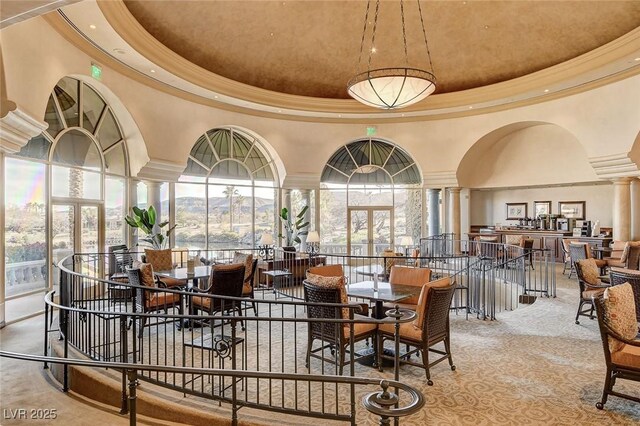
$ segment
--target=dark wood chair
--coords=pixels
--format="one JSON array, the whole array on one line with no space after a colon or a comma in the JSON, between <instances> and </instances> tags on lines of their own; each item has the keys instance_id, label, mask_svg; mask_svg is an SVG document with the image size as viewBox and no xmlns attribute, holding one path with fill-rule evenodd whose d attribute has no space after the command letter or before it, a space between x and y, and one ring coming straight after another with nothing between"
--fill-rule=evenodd
<instances>
[{"instance_id":1,"label":"dark wood chair","mask_svg":"<svg viewBox=\"0 0 640 426\"><path fill-rule=\"evenodd\" d=\"M636 395L625 394L612 390L617 379L629 380L639 382L640 378L640 339L629 336L626 338L619 333L621 327L615 325L610 319L616 317L619 323L623 312L612 312L616 309L606 304L605 295L600 295L594 298L607 369L602 398L596 405L599 410L603 409L610 395L619 397L640 403L640 398ZM614 297L633 297L627 283L611 288L611 292L615 288L619 294ZM627 323L636 323L636 335L638 331L635 318L625 318ZM632 329L630 334L634 334Z\"/></svg>"},{"instance_id":2,"label":"dark wood chair","mask_svg":"<svg viewBox=\"0 0 640 426\"><path fill-rule=\"evenodd\" d=\"M245 264L220 264L214 266L211 271L211 286L205 290L193 289L198 293L206 293L206 295L200 296L195 295L191 297L190 308L193 314L199 311L212 315L217 312L225 314L232 313L236 313L242 317L241 305L242 301L239 300L242 296L245 268ZM222 296L238 298L238 300L223 299L215 296ZM210 319L210 324L213 329L214 323L214 319ZM242 329L244 330L244 324L241 322Z\"/></svg>"},{"instance_id":3,"label":"dark wood chair","mask_svg":"<svg viewBox=\"0 0 640 426\"><path fill-rule=\"evenodd\" d=\"M640 270L640 246L634 246L629 246L625 267L631 270Z\"/></svg>"},{"instance_id":4,"label":"dark wood chair","mask_svg":"<svg viewBox=\"0 0 640 426\"><path fill-rule=\"evenodd\" d=\"M607 262L604 260L592 258L590 247L587 243L571 242L569 245L569 252L572 264L575 266L576 262L585 259L594 259L595 262L598 268L600 268L602 273L604 268L607 266ZM570 276L571 279L571 273Z\"/></svg>"},{"instance_id":5,"label":"dark wood chair","mask_svg":"<svg viewBox=\"0 0 640 426\"><path fill-rule=\"evenodd\" d=\"M456 286L455 282L451 283L450 277L446 277L423 286L417 311L418 317L412 322L400 324L399 333L399 341L410 349L400 356L398 360L401 364L408 364L425 369L427 383L430 387L433 383L430 377L430 368L444 360L448 360L451 370L456 371L452 359L450 341L450 329L449 312ZM378 329L378 364L381 368L381 358L394 359L384 355L384 342L388 340L395 341L395 323L380 325ZM419 354L422 358L422 363L414 362L410 359L413 354ZM431 362L429 355L431 352L441 356ZM434 348L438 343L443 343L444 350Z\"/></svg>"},{"instance_id":6,"label":"dark wood chair","mask_svg":"<svg viewBox=\"0 0 640 426\"><path fill-rule=\"evenodd\" d=\"M611 268L610 273L610 283L612 286L619 285L626 283L630 284L633 292L636 310L636 318L638 323L640 323L640 272L618 268Z\"/></svg>"},{"instance_id":7,"label":"dark wood chair","mask_svg":"<svg viewBox=\"0 0 640 426\"><path fill-rule=\"evenodd\" d=\"M149 264L141 264L139 268L128 268L127 272L130 285L135 286L135 303L134 312L149 313L160 311L167 313L170 308L177 309L180 314L182 314L182 294L163 291L161 289L166 287L163 282L155 279L152 266ZM137 318L138 324L138 337L142 339L144 327L148 325L146 316L141 316ZM155 322L153 325L163 324L164 323L178 321L179 319ZM145 289L146 286L149 290Z\"/></svg>"},{"instance_id":8,"label":"dark wood chair","mask_svg":"<svg viewBox=\"0 0 640 426\"><path fill-rule=\"evenodd\" d=\"M311 357L335 364L339 375L343 375L343 367L351 361L346 359L347 347L351 342L350 338L351 334L350 324L337 322L308 322L308 340L306 356L306 367L310 369L310 361ZM343 304L342 296L339 288L322 287L305 280L304 285L304 297L306 302L313 303L307 306L307 319L354 319L354 308L346 308L318 305L313 305L326 303L335 304ZM353 335L354 343L375 336L377 328L376 323L353 323ZM335 359L325 358L324 351L328 349L332 355L337 355ZM313 349L314 340L320 340L323 344L317 348ZM351 358L356 355L350 354Z\"/></svg>"},{"instance_id":9,"label":"dark wood chair","mask_svg":"<svg viewBox=\"0 0 640 426\"><path fill-rule=\"evenodd\" d=\"M574 262L574 268L577 275L580 293L579 305L576 316L575 323L580 325L579 316L587 316L592 320L594 311L593 298L601 294L609 285L604 283L599 279L598 270L598 265L594 259L585 259Z\"/></svg>"}]
</instances>

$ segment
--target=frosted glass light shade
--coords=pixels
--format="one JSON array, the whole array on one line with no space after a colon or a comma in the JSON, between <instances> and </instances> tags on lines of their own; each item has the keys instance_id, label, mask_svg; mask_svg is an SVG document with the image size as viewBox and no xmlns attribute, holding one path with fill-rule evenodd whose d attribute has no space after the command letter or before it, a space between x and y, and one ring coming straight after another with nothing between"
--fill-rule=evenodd
<instances>
[{"instance_id":1,"label":"frosted glass light shade","mask_svg":"<svg viewBox=\"0 0 640 426\"><path fill-rule=\"evenodd\" d=\"M319 235L317 231L310 231L307 236L306 242L309 243L316 243L320 242Z\"/></svg>"},{"instance_id":2,"label":"frosted glass light shade","mask_svg":"<svg viewBox=\"0 0 640 426\"><path fill-rule=\"evenodd\" d=\"M268 233L264 233L261 237L260 242L261 245L273 245L274 243L273 237L272 234Z\"/></svg>"},{"instance_id":3,"label":"frosted glass light shade","mask_svg":"<svg viewBox=\"0 0 640 426\"><path fill-rule=\"evenodd\" d=\"M410 236L403 236L400 241L400 245L403 246L412 246L413 244L413 238Z\"/></svg>"},{"instance_id":4,"label":"frosted glass light shade","mask_svg":"<svg viewBox=\"0 0 640 426\"><path fill-rule=\"evenodd\" d=\"M366 105L383 109L395 109L409 106L422 100L435 91L435 76L427 71L410 68L385 68L368 71L357 75L351 79L348 85L348 92L351 97Z\"/></svg>"}]
</instances>

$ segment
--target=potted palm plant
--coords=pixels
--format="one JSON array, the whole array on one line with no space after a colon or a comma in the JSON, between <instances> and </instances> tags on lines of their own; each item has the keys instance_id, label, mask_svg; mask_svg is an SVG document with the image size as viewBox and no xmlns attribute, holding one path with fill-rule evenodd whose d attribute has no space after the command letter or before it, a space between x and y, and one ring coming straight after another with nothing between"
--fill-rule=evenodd
<instances>
[{"instance_id":1,"label":"potted palm plant","mask_svg":"<svg viewBox=\"0 0 640 426\"><path fill-rule=\"evenodd\" d=\"M304 208L293 218L287 208L282 208L279 216L283 226L284 234L279 234L278 237L285 241L283 247L284 251L294 249L295 251L294 244L299 244L301 241L300 237L308 234L307 228L309 227L309 222L304 219L305 214L308 210L308 206L304 206Z\"/></svg>"},{"instance_id":2,"label":"potted palm plant","mask_svg":"<svg viewBox=\"0 0 640 426\"><path fill-rule=\"evenodd\" d=\"M162 229L169 225L168 220L157 225L161 232L154 232L154 228L156 224L157 216L155 208L151 205L148 210L146 209L141 209L135 206L132 209L132 215L126 215L124 219L129 226L140 230L147 236L143 238L139 238L139 241L148 244L152 249L159 250L164 248L168 245L170 233L174 230L176 225L163 232Z\"/></svg>"}]
</instances>

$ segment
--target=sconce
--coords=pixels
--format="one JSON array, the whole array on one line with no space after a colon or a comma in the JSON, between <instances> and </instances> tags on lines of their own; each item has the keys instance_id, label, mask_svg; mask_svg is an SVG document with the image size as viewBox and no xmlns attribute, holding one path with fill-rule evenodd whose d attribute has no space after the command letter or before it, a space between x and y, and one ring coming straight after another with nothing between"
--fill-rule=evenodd
<instances>
[{"instance_id":1,"label":"sconce","mask_svg":"<svg viewBox=\"0 0 640 426\"><path fill-rule=\"evenodd\" d=\"M319 249L320 240L319 235L317 231L310 231L307 236L306 242L307 252L308 252L310 256L316 255L318 253Z\"/></svg>"},{"instance_id":2,"label":"sconce","mask_svg":"<svg viewBox=\"0 0 640 426\"><path fill-rule=\"evenodd\" d=\"M269 260L273 258L274 251L273 246L274 242L272 234L268 233L263 233L260 240L260 244L258 247L258 255L265 260Z\"/></svg>"}]
</instances>

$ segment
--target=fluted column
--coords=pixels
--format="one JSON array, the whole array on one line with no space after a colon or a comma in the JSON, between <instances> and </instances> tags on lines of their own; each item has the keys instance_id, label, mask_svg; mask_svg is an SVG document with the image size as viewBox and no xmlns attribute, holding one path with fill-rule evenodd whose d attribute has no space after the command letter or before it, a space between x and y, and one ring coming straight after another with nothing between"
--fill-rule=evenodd
<instances>
[{"instance_id":1,"label":"fluted column","mask_svg":"<svg viewBox=\"0 0 640 426\"><path fill-rule=\"evenodd\" d=\"M311 219L310 202L310 190L306 189L301 189L300 191L302 200L304 205L309 207L306 212L304 216L304 221L310 223ZM306 245L307 235L303 236L300 236L301 241L300 248L300 252L306 252ZM307 232L310 228L309 226Z\"/></svg>"},{"instance_id":2,"label":"fluted column","mask_svg":"<svg viewBox=\"0 0 640 426\"><path fill-rule=\"evenodd\" d=\"M637 177L631 181L630 191L631 201L631 239L635 241L640 240L640 181Z\"/></svg>"},{"instance_id":3,"label":"fluted column","mask_svg":"<svg viewBox=\"0 0 640 426\"><path fill-rule=\"evenodd\" d=\"M147 188L147 209L151 206L153 206L157 213L157 219L153 229L154 233L160 232L160 229L158 225L160 223L161 205L161 182L155 181L145 181Z\"/></svg>"},{"instance_id":4,"label":"fluted column","mask_svg":"<svg viewBox=\"0 0 640 426\"><path fill-rule=\"evenodd\" d=\"M282 207L287 209L288 212L291 213L291 189L283 188L282 191ZM283 235L285 235L285 231L282 226L282 222L283 221L279 220L279 232ZM283 239L279 239L279 243L278 245L282 247L282 246L286 245L286 240ZM280 215L280 211L278 211L277 214L278 218ZM275 237L274 240L278 241Z\"/></svg>"},{"instance_id":5,"label":"fluted column","mask_svg":"<svg viewBox=\"0 0 640 426\"><path fill-rule=\"evenodd\" d=\"M449 206L450 215L451 231L454 235L454 239L456 242L454 245L454 249L457 254L460 250L459 243L461 231L461 219L460 198L460 194L461 188L456 187L454 188L449 188L450 199Z\"/></svg>"},{"instance_id":6,"label":"fluted column","mask_svg":"<svg viewBox=\"0 0 640 426\"><path fill-rule=\"evenodd\" d=\"M427 190L428 198L428 236L438 235L440 232L440 189L433 189L431 188Z\"/></svg>"},{"instance_id":7,"label":"fluted column","mask_svg":"<svg viewBox=\"0 0 640 426\"><path fill-rule=\"evenodd\" d=\"M129 209L126 214L131 214L131 209L133 206L137 206L138 201L137 198L137 186L140 181L136 179L130 179L129 184ZM130 247L136 247L138 242L137 235L134 228L128 226L128 234L130 245Z\"/></svg>"},{"instance_id":8,"label":"fluted column","mask_svg":"<svg viewBox=\"0 0 640 426\"><path fill-rule=\"evenodd\" d=\"M630 188L631 178L619 178L614 180L613 179L614 191L613 214L613 237L615 240L628 241L631 236L631 193Z\"/></svg>"}]
</instances>

